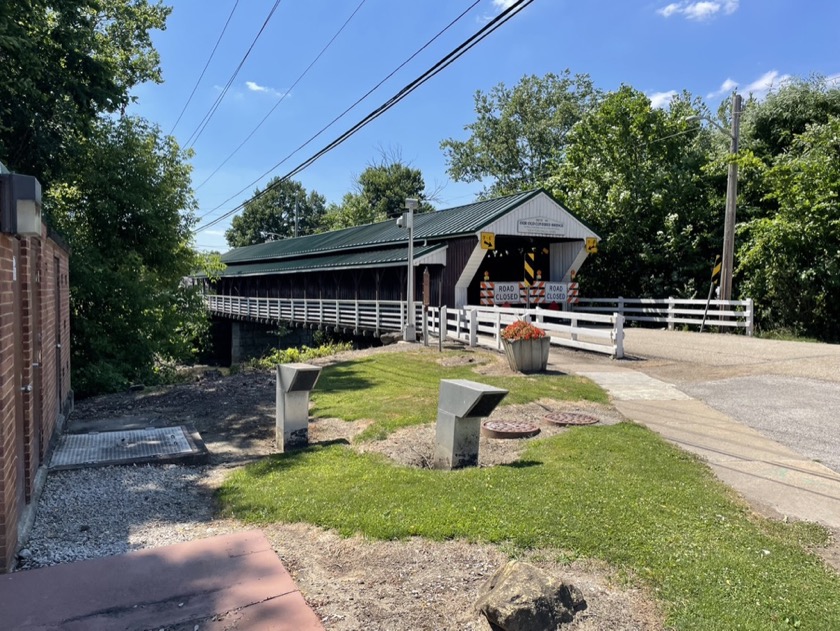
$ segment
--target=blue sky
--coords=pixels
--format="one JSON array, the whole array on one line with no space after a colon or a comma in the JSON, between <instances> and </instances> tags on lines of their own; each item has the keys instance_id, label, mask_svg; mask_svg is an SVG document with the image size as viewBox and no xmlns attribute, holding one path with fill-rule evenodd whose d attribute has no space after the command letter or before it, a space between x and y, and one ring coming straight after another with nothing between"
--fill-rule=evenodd
<instances>
[{"instance_id":1,"label":"blue sky","mask_svg":"<svg viewBox=\"0 0 840 631\"><path fill-rule=\"evenodd\" d=\"M608 91L626 83L648 94L655 105L666 106L669 93L685 89L704 98L713 110L734 90L761 95L788 76L805 76L814 73L840 78L838 35L840 3L833 0L536 0L506 24L402 102L297 176L307 189L315 189L334 203L351 190L356 176L384 149L399 151L405 161L422 170L428 189L441 187L439 208L469 203L482 186L449 181L439 142L447 137L465 138L464 126L474 120L473 94L502 82L512 86L525 74L570 71L589 74L598 87ZM282 0L205 130L194 144L193 181L197 187L224 161L276 104L273 113L238 153L196 191L201 216L233 196L205 222L244 201L256 187L250 184L368 91L475 0ZM164 83L138 86L133 113L152 119L169 133L186 102L236 0L168 0L173 9L166 31L152 33L161 58ZM276 0L239 0L228 28L174 135L184 145L225 86L271 10ZM386 100L483 25L512 0L482 0L464 18L328 131L265 178L285 174ZM199 248L226 250L224 222L196 234ZM290 87L361 3L354 17L296 86Z\"/></svg>"}]
</instances>

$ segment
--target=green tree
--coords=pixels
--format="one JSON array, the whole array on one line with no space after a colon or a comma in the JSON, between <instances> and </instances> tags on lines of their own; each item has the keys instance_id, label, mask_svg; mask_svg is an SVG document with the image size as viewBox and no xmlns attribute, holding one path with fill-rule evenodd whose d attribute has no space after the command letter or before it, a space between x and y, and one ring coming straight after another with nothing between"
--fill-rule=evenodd
<instances>
[{"instance_id":1,"label":"green tree","mask_svg":"<svg viewBox=\"0 0 840 631\"><path fill-rule=\"evenodd\" d=\"M293 237L295 232L295 217L297 213L298 237L316 232L324 218L326 199L315 191L308 193L298 181L275 178L268 182L265 190L256 189L252 200L247 202L242 213L234 218L225 234L226 239L232 249L265 242L279 235L283 237Z\"/></svg>"},{"instance_id":2,"label":"green tree","mask_svg":"<svg viewBox=\"0 0 840 631\"><path fill-rule=\"evenodd\" d=\"M158 55L152 45L149 30L163 28L170 9L147 0L30 0L0 2L0 155L11 169L37 176L46 187L55 179L74 172L78 160L74 149L95 128L99 114L119 112L130 102L130 89L144 81L161 81Z\"/></svg>"},{"instance_id":3,"label":"green tree","mask_svg":"<svg viewBox=\"0 0 840 631\"><path fill-rule=\"evenodd\" d=\"M772 216L757 217L745 223L738 235L742 244L738 251L739 273L744 278L740 293L756 299L758 324L765 329L781 328L829 341L840 341L840 210L840 116L831 115L825 122L812 124L789 142L789 150L776 156L771 167L762 174L768 197L778 208Z\"/></svg>"},{"instance_id":4,"label":"green tree","mask_svg":"<svg viewBox=\"0 0 840 631\"><path fill-rule=\"evenodd\" d=\"M81 141L73 179L55 184L45 192L45 203L59 231L67 236L73 250L70 263L73 386L83 395L117 389L135 380L149 380L157 359L183 359L190 356L195 338L203 332L207 321L199 293L183 280L201 264L190 242L196 204L190 186L190 168L173 138L163 136L158 128L139 118L98 119L90 136Z\"/></svg>"},{"instance_id":5,"label":"green tree","mask_svg":"<svg viewBox=\"0 0 840 631\"><path fill-rule=\"evenodd\" d=\"M397 216L404 212L405 200L409 198L419 199L420 206L417 212L430 212L435 209L430 202L434 197L434 193L428 195L425 190L425 182L420 169L413 168L402 161L398 153L382 152L379 160L372 163L358 176L355 186L356 190L345 195L340 206L332 205L324 218L323 226L327 229L332 230L378 222Z\"/></svg>"},{"instance_id":6,"label":"green tree","mask_svg":"<svg viewBox=\"0 0 840 631\"><path fill-rule=\"evenodd\" d=\"M464 141L449 138L441 143L448 163L448 173L453 180L471 182L490 180L483 193L484 197L504 195L542 186L564 159L569 142L569 132L597 103L600 96L587 75L571 75L568 69L559 75L550 73L542 77L526 76L512 89L501 83L486 93L479 91L475 94L476 121L465 126L471 137Z\"/></svg>"},{"instance_id":7,"label":"green tree","mask_svg":"<svg viewBox=\"0 0 840 631\"><path fill-rule=\"evenodd\" d=\"M611 93L570 132L565 160L548 183L549 189L602 237L598 253L591 257L582 271L581 280L588 295L662 296L704 293L708 286L709 262L721 247L723 207L712 212L713 180L703 172L713 140L708 131L684 120L697 111L703 111L700 102L686 94L675 97L667 110L653 108L647 95L627 86Z\"/></svg>"}]
</instances>

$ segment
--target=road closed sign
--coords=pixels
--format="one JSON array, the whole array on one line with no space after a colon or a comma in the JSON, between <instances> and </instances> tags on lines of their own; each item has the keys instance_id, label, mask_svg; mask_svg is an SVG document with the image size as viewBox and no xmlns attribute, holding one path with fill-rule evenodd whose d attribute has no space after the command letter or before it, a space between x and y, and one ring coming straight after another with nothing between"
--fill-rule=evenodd
<instances>
[{"instance_id":1,"label":"road closed sign","mask_svg":"<svg viewBox=\"0 0 840 631\"><path fill-rule=\"evenodd\" d=\"M567 301L568 287L567 283L545 282L545 303L563 303Z\"/></svg>"},{"instance_id":2,"label":"road closed sign","mask_svg":"<svg viewBox=\"0 0 840 631\"><path fill-rule=\"evenodd\" d=\"M495 284L494 293L494 301L496 304L515 303L519 303L520 299L519 282L502 282Z\"/></svg>"}]
</instances>

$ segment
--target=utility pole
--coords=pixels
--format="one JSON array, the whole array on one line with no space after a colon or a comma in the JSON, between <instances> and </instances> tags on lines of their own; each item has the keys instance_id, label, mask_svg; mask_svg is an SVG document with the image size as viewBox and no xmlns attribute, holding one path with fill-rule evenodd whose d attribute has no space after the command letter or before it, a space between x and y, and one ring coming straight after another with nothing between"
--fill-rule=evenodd
<instances>
[{"instance_id":1,"label":"utility pole","mask_svg":"<svg viewBox=\"0 0 840 631\"><path fill-rule=\"evenodd\" d=\"M298 238L298 209L299 205L297 199L295 199L294 206L294 238Z\"/></svg>"},{"instance_id":2,"label":"utility pole","mask_svg":"<svg viewBox=\"0 0 840 631\"><path fill-rule=\"evenodd\" d=\"M405 201L405 207L407 211L397 221L397 225L402 228L406 228L408 232L408 248L407 291L406 295L407 301L407 313L406 324L404 332L404 341L416 342L416 329L414 319L414 277L413 254L413 242L414 212L419 206L419 201L408 197Z\"/></svg>"},{"instance_id":3,"label":"utility pole","mask_svg":"<svg viewBox=\"0 0 840 631\"><path fill-rule=\"evenodd\" d=\"M738 181L738 171L736 159L739 148L739 136L741 105L741 95L734 94L732 100L730 161L728 169L725 215L723 252L721 270L720 299L725 300L731 300L732 290L732 281L734 262L734 238L736 218L736 208Z\"/></svg>"}]
</instances>

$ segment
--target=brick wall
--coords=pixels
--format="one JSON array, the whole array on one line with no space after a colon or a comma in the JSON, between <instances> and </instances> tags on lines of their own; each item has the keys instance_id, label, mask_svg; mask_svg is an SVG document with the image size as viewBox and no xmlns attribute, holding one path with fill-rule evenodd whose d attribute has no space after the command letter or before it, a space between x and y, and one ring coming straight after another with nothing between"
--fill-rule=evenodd
<instances>
[{"instance_id":1,"label":"brick wall","mask_svg":"<svg viewBox=\"0 0 840 631\"><path fill-rule=\"evenodd\" d=\"M23 512L32 501L38 468L46 464L51 445L72 403L72 392L70 387L68 254L58 238L50 238L45 228L41 238L21 238L0 232L0 571L9 570L13 564L18 542L18 530Z\"/></svg>"}]
</instances>

